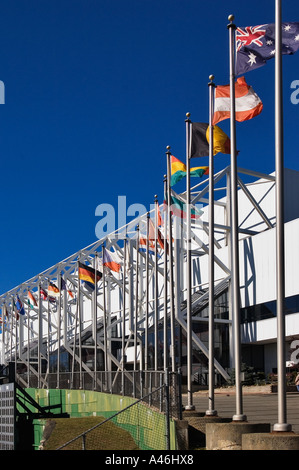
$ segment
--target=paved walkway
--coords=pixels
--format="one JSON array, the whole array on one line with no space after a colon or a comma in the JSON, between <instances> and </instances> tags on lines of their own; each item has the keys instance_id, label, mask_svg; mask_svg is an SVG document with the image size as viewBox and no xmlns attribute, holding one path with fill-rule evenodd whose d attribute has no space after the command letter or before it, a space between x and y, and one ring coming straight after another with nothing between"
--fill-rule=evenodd
<instances>
[{"instance_id":1,"label":"paved walkway","mask_svg":"<svg viewBox=\"0 0 299 470\"><path fill-rule=\"evenodd\" d=\"M251 423L271 423L271 429L275 423L278 423L278 397L277 393L260 394L246 394L248 393L242 395L243 403L243 412L247 417L247 421ZM226 418L231 418L236 412L236 398L235 394L229 393L227 394L223 393L219 394L215 393L215 408L217 411L219 417ZM287 403L286 407L287 411L287 423L292 425L292 432L299 433L299 393L287 393ZM209 406L207 394L199 393L193 393L193 405L195 406L195 410L201 413L205 413ZM183 405L187 405L187 395L183 394Z\"/></svg>"}]
</instances>

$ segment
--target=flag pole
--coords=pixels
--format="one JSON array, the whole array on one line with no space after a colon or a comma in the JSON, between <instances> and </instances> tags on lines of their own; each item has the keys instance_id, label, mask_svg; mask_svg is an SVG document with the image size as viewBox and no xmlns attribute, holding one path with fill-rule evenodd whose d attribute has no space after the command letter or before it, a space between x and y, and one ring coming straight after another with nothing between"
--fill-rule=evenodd
<instances>
[{"instance_id":1,"label":"flag pole","mask_svg":"<svg viewBox=\"0 0 299 470\"><path fill-rule=\"evenodd\" d=\"M139 284L138 282L139 272L139 226L138 224L136 228L137 237L137 241L136 260L136 272L135 293L135 307L134 328L134 373L136 373L137 369L137 334L138 312L138 298L139 300L138 292ZM136 396L134 391L134 397Z\"/></svg>"},{"instance_id":2,"label":"flag pole","mask_svg":"<svg viewBox=\"0 0 299 470\"><path fill-rule=\"evenodd\" d=\"M284 253L284 167L283 140L283 111L282 88L282 30L281 7L281 0L276 0L275 3L275 134L276 198L276 264L277 310L277 362L278 384L278 421L273 428L274 431L291 431L291 425L287 424L286 397L286 371L285 348L285 328L284 305L285 292Z\"/></svg>"},{"instance_id":3,"label":"flag pole","mask_svg":"<svg viewBox=\"0 0 299 470\"><path fill-rule=\"evenodd\" d=\"M145 366L144 368L146 372L148 369L148 328L149 306L149 221L150 215L148 211L147 216L147 220L146 241L146 295L145 316L145 343L144 362Z\"/></svg>"},{"instance_id":4,"label":"flag pole","mask_svg":"<svg viewBox=\"0 0 299 470\"><path fill-rule=\"evenodd\" d=\"M122 324L121 328L122 334L122 386L121 388L123 397L125 394L125 379L124 375L125 367L125 324L126 302L126 274L127 252L127 242L126 235L125 233L124 240L124 249L123 254L124 252L123 267L123 283L122 287L123 291L122 306Z\"/></svg>"},{"instance_id":5,"label":"flag pole","mask_svg":"<svg viewBox=\"0 0 299 470\"><path fill-rule=\"evenodd\" d=\"M27 383L28 389L30 385L30 329L29 331L30 325L30 314L31 308L29 304L28 305L27 324L27 346L28 344L27 351L27 363L28 361L27 368L28 378ZM2 314L2 318L3 336L4 334L4 327L3 316ZM27 295L29 294L29 290L28 288Z\"/></svg>"},{"instance_id":6,"label":"flag pole","mask_svg":"<svg viewBox=\"0 0 299 470\"><path fill-rule=\"evenodd\" d=\"M174 264L173 247L173 226L172 222L171 201L171 157L170 146L167 146L167 180L168 218L168 228L169 238L168 242L169 248L169 276L170 314L171 341L170 352L172 368L172 372L175 372L176 367L175 360L175 310L174 301L175 297L174 292L174 275L173 268ZM167 254L167 240L166 238L164 248Z\"/></svg>"},{"instance_id":7,"label":"flag pole","mask_svg":"<svg viewBox=\"0 0 299 470\"><path fill-rule=\"evenodd\" d=\"M4 303L1 307L2 323L2 333L1 337L2 341L2 362L4 365L5 361L5 322L6 310L5 305ZM28 381L29 379L29 365L28 366ZM28 343L28 350L30 349L29 346L29 340ZM28 383L28 388L29 386L29 381ZM29 364L29 360L28 363Z\"/></svg>"},{"instance_id":8,"label":"flag pole","mask_svg":"<svg viewBox=\"0 0 299 470\"><path fill-rule=\"evenodd\" d=\"M15 317L15 359L14 363L15 365L15 379L17 379L17 346L18 338L17 329L18 319L20 322L20 316L17 311L17 307L16 306L15 301L14 299ZM17 316L18 314L18 318Z\"/></svg>"},{"instance_id":9,"label":"flag pole","mask_svg":"<svg viewBox=\"0 0 299 470\"><path fill-rule=\"evenodd\" d=\"M104 257L104 253L105 247L103 243L102 245L102 260L103 274L102 278L103 294L103 319L104 339L104 361L105 381L105 386L107 386L107 379L106 381L107 375L108 364L107 361L107 328L106 307L106 294L105 281L106 283L105 276Z\"/></svg>"},{"instance_id":10,"label":"flag pole","mask_svg":"<svg viewBox=\"0 0 299 470\"><path fill-rule=\"evenodd\" d=\"M97 275L98 261L98 257L97 252L95 252L94 259L94 275L95 279L94 298L94 334L94 385L94 390L96 390L97 385L97 297L98 293L97 286Z\"/></svg>"},{"instance_id":11,"label":"flag pole","mask_svg":"<svg viewBox=\"0 0 299 470\"><path fill-rule=\"evenodd\" d=\"M60 387L60 363L61 343L61 271L60 266L59 264L58 273L58 287L59 291L58 310L58 325L57 327L58 331L57 336L58 336L57 361L57 383L56 388L59 389Z\"/></svg>"},{"instance_id":12,"label":"flag pole","mask_svg":"<svg viewBox=\"0 0 299 470\"><path fill-rule=\"evenodd\" d=\"M14 312L13 307L13 303L11 307L10 324L10 342L9 340L10 346L10 362L12 362L12 341L13 325L13 314ZM39 366L39 361L38 363L38 368ZM39 348L38 351L39 353ZM40 388L39 386L38 388ZM38 371L39 373L39 370Z\"/></svg>"},{"instance_id":13,"label":"flag pole","mask_svg":"<svg viewBox=\"0 0 299 470\"><path fill-rule=\"evenodd\" d=\"M235 365L236 406L236 414L232 417L233 421L246 421L247 417L243 413L241 374L240 320L240 298L239 275L239 250L238 227L238 204L237 181L237 163L236 140L235 101L235 31L236 27L233 23L235 17L231 14L227 19L231 22L228 26L229 32L229 52L230 58L229 62L230 76L230 116L231 150L231 216L232 220L231 233L232 255L232 296L233 318L234 349Z\"/></svg>"},{"instance_id":14,"label":"flag pole","mask_svg":"<svg viewBox=\"0 0 299 470\"><path fill-rule=\"evenodd\" d=\"M208 85L209 87L209 402L208 400L209 407L205 414L208 416L213 416L217 415L217 411L214 408L215 401L214 394L215 381L214 374L215 374L214 367L214 354L215 350L214 345L214 271L214 129L212 123L214 111L214 95L215 85L213 81L215 76L211 75L209 77L210 81Z\"/></svg>"},{"instance_id":15,"label":"flag pole","mask_svg":"<svg viewBox=\"0 0 299 470\"><path fill-rule=\"evenodd\" d=\"M158 240L157 231L157 195L155 195L155 216L154 235L155 241L154 239L155 245L155 273L154 277L155 281L154 288L154 313L155 311L154 320L154 325L155 345L154 357L155 365L155 371L158 371L158 344L158 310L159 306L158 293L158 255L157 238Z\"/></svg>"},{"instance_id":16,"label":"flag pole","mask_svg":"<svg viewBox=\"0 0 299 470\"><path fill-rule=\"evenodd\" d=\"M167 317L168 309L168 289L167 266L167 215L164 218L164 327L163 331L164 335L163 334L164 357L164 371L168 366L169 359L168 356L168 343L167 339L168 327L168 321ZM167 175L164 175L164 194L167 195Z\"/></svg>"},{"instance_id":17,"label":"flag pole","mask_svg":"<svg viewBox=\"0 0 299 470\"><path fill-rule=\"evenodd\" d=\"M42 322L42 311L41 290L41 281L39 278L38 291L39 302L38 305L38 356L37 360L38 364L37 363L38 375L38 388L40 388L41 384L41 351L43 327Z\"/></svg>"},{"instance_id":18,"label":"flag pole","mask_svg":"<svg viewBox=\"0 0 299 470\"><path fill-rule=\"evenodd\" d=\"M191 199L190 176L190 128L191 124L190 117L190 113L186 114L187 119L185 120L186 126L186 189L187 197L186 201L187 203L187 228L186 245L187 267L187 391L188 403L185 409L188 410L194 410L192 391L192 325L191 284L191 274L192 270L191 261Z\"/></svg>"},{"instance_id":19,"label":"flag pole","mask_svg":"<svg viewBox=\"0 0 299 470\"><path fill-rule=\"evenodd\" d=\"M48 288L47 307L47 362L46 377L48 377L50 370L50 340L51 336L50 331L50 306L49 283L49 279L48 282Z\"/></svg>"}]
</instances>

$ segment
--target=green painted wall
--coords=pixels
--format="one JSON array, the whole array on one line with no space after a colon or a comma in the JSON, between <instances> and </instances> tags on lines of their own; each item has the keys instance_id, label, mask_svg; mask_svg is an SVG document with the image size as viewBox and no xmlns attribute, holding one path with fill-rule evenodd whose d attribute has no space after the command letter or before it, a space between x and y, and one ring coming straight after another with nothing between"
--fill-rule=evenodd
<instances>
[{"instance_id":1,"label":"green painted wall","mask_svg":"<svg viewBox=\"0 0 299 470\"><path fill-rule=\"evenodd\" d=\"M97 416L109 417L122 410L136 401L135 399L129 397L125 397L92 391L80 390L71 390L41 389L27 388L26 391L41 407L48 407L54 413L68 413L70 417ZM153 410L142 404L138 404L138 423L133 407L117 416L113 420L114 423L127 430L139 444L140 448L152 450L165 450L165 416ZM35 447L37 450L41 440L43 431L45 424L45 420L34 420ZM170 444L171 450L176 450L176 441L175 424L171 419L170 428ZM22 408L18 405L18 409L22 412ZM145 423L143 427L139 423ZM34 413L37 410L31 409Z\"/></svg>"}]
</instances>

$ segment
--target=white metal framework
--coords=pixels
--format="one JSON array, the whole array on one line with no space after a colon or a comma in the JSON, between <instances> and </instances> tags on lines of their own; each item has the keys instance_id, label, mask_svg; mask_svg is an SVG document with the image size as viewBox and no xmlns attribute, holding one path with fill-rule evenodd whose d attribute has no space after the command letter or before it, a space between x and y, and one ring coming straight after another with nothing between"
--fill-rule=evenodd
<instances>
[{"instance_id":1,"label":"white metal framework","mask_svg":"<svg viewBox=\"0 0 299 470\"><path fill-rule=\"evenodd\" d=\"M174 372L180 364L181 350L177 348L177 327L186 335L188 328L186 312L186 219L172 215L170 224L168 214L156 201L154 210L135 219L125 226L61 261L54 266L0 296L0 304L2 311L2 326L1 343L2 365L14 362L17 379L25 386L50 387L49 378L55 376L56 387L61 388L61 375L67 371L71 387L76 373L79 378L79 386L82 386L82 374L88 374L95 388L101 385L102 377L99 372L124 371L130 376L130 370L155 370L168 368ZM208 285L206 273L199 271L198 260L209 257L209 232L207 196L209 189L208 178L191 188L191 205L201 204L202 216L191 223L191 247L192 265L191 282L193 311L208 302ZM238 168L239 198L241 191L249 205L239 222L239 238L250 237L275 225L275 217L273 213L266 215L262 202L273 189L276 177ZM224 196L215 200L214 260L215 264L215 297L225 288L230 286L231 275L230 258L223 260L219 255L221 249L230 245L230 167L214 175L215 192ZM79 262L101 273L101 278L92 291L78 279ZM192 352L198 351L209 359L209 346L192 330ZM120 271L116 272L102 265L104 250L117 255ZM214 365L216 370L226 381L229 377L227 370L215 358ZM252 189L263 186L263 197L257 200ZM232 319L215 318L215 322L228 324L233 329ZM242 183L241 174L258 179L250 183ZM207 323L209 319L193 316L192 328L200 321ZM19 299L25 311L21 315L15 306ZM146 240L145 251L139 250L141 238ZM50 282L57 287L57 293L49 290ZM182 192L178 197L186 202L186 194ZM158 225L160 212L162 216L162 224ZM150 224L154 231L154 238L150 232ZM230 353L233 357L233 348L230 344Z\"/></svg>"}]
</instances>

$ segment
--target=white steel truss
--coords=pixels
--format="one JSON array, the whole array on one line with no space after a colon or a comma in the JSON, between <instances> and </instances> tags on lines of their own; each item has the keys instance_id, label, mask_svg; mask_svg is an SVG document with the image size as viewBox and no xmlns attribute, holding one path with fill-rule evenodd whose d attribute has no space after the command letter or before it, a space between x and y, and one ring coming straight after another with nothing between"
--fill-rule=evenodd
<instances>
[{"instance_id":1,"label":"white steel truss","mask_svg":"<svg viewBox=\"0 0 299 470\"><path fill-rule=\"evenodd\" d=\"M70 359L68 372L71 387L76 373L81 387L83 373L89 376L95 388L102 385L100 371L123 371L130 378L130 370L156 370L170 366L173 372L177 368L175 325L179 325L183 332L187 331L186 307L184 303L186 296L185 270L186 252L186 224L184 219L172 216L173 243L169 244L173 257L173 266L169 262L169 252L166 248L169 223L165 212L163 226L157 225L159 207L156 202L154 210L135 219L125 226L72 255L48 269L0 296L0 306L2 310L1 352L3 364L14 363L17 379L25 386L30 386L33 379L38 387L49 387L49 377L56 376L56 387L60 388L60 378L65 369L64 353ZM216 251L214 259L218 274L215 280L215 293L220 292L230 286L230 262L220 258L217 253L230 242L230 168L226 167L214 176L214 185L223 197L215 201L215 206L220 215L216 217L214 242ZM209 191L208 178L192 188L191 198L192 204L202 204L204 214L192 228L192 258L194 267L192 285L192 306L194 310L208 300L208 284L200 282L201 274L196 271L197 259L209 255L208 236L209 227L205 214L208 209L206 196ZM247 237L275 226L275 216L267 214L251 191L251 185L266 184L265 194L273 189L276 177L238 168L239 188L250 203L251 210L257 212L259 221L251 225L240 219L239 230L240 237ZM78 275L79 262L103 273L93 292L81 284ZM117 255L121 270L117 272L103 266L102 259L104 250ZM208 357L208 347L193 330L192 336L193 348ZM149 220L153 222L155 234L154 240L148 240L145 253L139 249L141 237L150 239L148 228ZM229 378L228 372L215 360L215 369L225 380ZM254 183L244 184L241 178L243 174L258 178ZM17 314L16 305L18 298L23 305L25 315ZM58 293L53 295L49 288L51 282L58 288ZM164 250L158 242L159 231L165 244ZM194 316L194 323L207 320ZM186 201L186 194L178 195L182 201ZM231 324L231 319L215 321ZM36 301L29 304L31 294ZM149 341L149 332L153 333L153 340ZM152 243L154 254L149 254ZM217 187L223 179L225 185ZM159 324L163 331L163 340Z\"/></svg>"}]
</instances>

